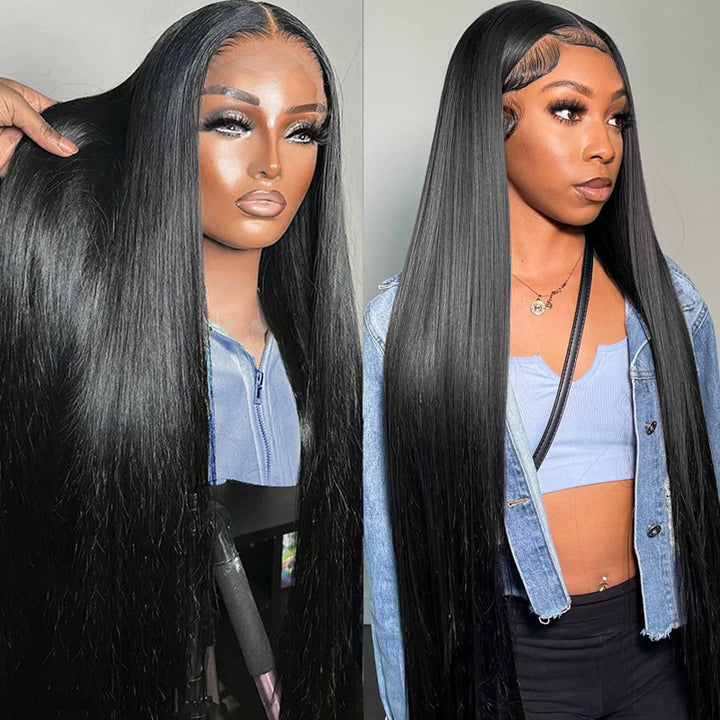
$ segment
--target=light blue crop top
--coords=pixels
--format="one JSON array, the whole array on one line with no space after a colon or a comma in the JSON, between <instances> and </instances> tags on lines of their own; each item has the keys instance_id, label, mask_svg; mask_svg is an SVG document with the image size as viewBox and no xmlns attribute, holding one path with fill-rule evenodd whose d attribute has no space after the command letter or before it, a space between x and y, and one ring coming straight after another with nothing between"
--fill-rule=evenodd
<instances>
[{"instance_id":1,"label":"light blue crop top","mask_svg":"<svg viewBox=\"0 0 720 720\"><path fill-rule=\"evenodd\" d=\"M557 433L538 472L541 491L547 493L574 487L635 477L635 442L627 338L617 343L598 346L597 353L588 371L573 382ZM531 448L537 447L550 415L560 379L538 355L509 358L509 377Z\"/></svg>"},{"instance_id":2,"label":"light blue crop top","mask_svg":"<svg viewBox=\"0 0 720 720\"><path fill-rule=\"evenodd\" d=\"M212 408L211 428L210 481L219 484L231 479L241 482L267 486L290 486L298 483L300 456L300 428L295 399L276 340L269 332L265 348L257 368L253 358L241 345L218 326L210 322L210 361L209 366Z\"/></svg>"}]
</instances>

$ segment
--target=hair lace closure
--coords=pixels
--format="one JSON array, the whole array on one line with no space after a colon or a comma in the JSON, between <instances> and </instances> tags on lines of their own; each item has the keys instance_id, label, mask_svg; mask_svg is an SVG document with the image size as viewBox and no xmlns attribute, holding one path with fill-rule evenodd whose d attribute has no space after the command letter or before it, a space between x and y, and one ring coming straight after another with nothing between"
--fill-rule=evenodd
<instances>
[{"instance_id":1,"label":"hair lace closure","mask_svg":"<svg viewBox=\"0 0 720 720\"><path fill-rule=\"evenodd\" d=\"M559 28L544 36L536 42L510 71L503 83L504 104L503 109L505 124L505 138L509 137L514 131L522 114L521 108L513 101L513 96L507 94L525 87L529 84L552 71L558 64L563 45L570 45L592 47L610 55L608 45L595 33L583 25L572 27Z\"/></svg>"}]
</instances>

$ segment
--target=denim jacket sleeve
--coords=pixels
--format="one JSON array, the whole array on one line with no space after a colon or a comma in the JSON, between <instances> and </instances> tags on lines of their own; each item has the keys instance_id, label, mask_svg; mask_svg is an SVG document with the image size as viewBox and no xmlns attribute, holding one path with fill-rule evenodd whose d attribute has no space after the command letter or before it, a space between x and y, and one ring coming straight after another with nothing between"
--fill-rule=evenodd
<instances>
[{"instance_id":1,"label":"denim jacket sleeve","mask_svg":"<svg viewBox=\"0 0 720 720\"><path fill-rule=\"evenodd\" d=\"M713 322L709 309L689 279L672 261L670 267L675 277L679 277L692 292L683 293L681 289L678 294L682 305L688 297L697 304L693 313L688 316L689 328L699 380L702 403L718 489L720 496L720 376L717 343ZM676 278L676 288L678 283Z\"/></svg>"},{"instance_id":2,"label":"denim jacket sleeve","mask_svg":"<svg viewBox=\"0 0 720 720\"><path fill-rule=\"evenodd\" d=\"M706 422L718 489L720 495L720 376L718 365L717 343L712 319L707 309L692 339L699 377L701 396Z\"/></svg>"},{"instance_id":3,"label":"denim jacket sleeve","mask_svg":"<svg viewBox=\"0 0 720 720\"><path fill-rule=\"evenodd\" d=\"M720 375L717 342L713 322L707 305L690 279L678 265L670 258L666 257L678 298L685 315L692 344L699 380L702 403L718 489L720 495Z\"/></svg>"},{"instance_id":4,"label":"denim jacket sleeve","mask_svg":"<svg viewBox=\"0 0 720 720\"><path fill-rule=\"evenodd\" d=\"M400 620L396 567L391 528L389 490L386 466L383 397L384 342L395 288L393 287L370 304L365 314L364 345L364 527L367 579L369 586L373 642L379 689L382 702L389 720L407 720L403 644Z\"/></svg>"}]
</instances>

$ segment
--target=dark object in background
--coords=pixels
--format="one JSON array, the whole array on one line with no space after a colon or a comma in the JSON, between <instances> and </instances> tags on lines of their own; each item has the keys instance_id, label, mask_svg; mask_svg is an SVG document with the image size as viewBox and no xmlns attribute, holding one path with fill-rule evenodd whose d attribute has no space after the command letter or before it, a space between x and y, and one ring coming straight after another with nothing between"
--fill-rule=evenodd
<instances>
[{"instance_id":1,"label":"dark object in background","mask_svg":"<svg viewBox=\"0 0 720 720\"><path fill-rule=\"evenodd\" d=\"M212 488L212 497L220 503L247 577L248 582L273 652L277 655L279 633L291 588L283 588L281 583L283 535L295 530L297 487L265 487L229 481ZM233 626L232 613L223 601L220 605L220 615L216 637L215 650L223 711L226 717L247 720L265 720L266 714L251 676L265 670L256 663L251 667L246 663Z\"/></svg>"}]
</instances>

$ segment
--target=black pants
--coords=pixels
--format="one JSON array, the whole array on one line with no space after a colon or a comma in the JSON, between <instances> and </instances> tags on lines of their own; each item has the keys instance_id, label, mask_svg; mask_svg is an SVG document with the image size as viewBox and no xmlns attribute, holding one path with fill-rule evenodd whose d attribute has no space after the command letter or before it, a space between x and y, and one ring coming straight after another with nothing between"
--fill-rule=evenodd
<instances>
[{"instance_id":1,"label":"black pants","mask_svg":"<svg viewBox=\"0 0 720 720\"><path fill-rule=\"evenodd\" d=\"M676 667L671 639L652 641L640 634L643 624L639 581L634 578L606 591L574 596L570 611L548 625L543 625L528 611L526 602L516 598L508 598L515 661L525 720L687 720L688 714L679 671Z\"/></svg>"}]
</instances>

